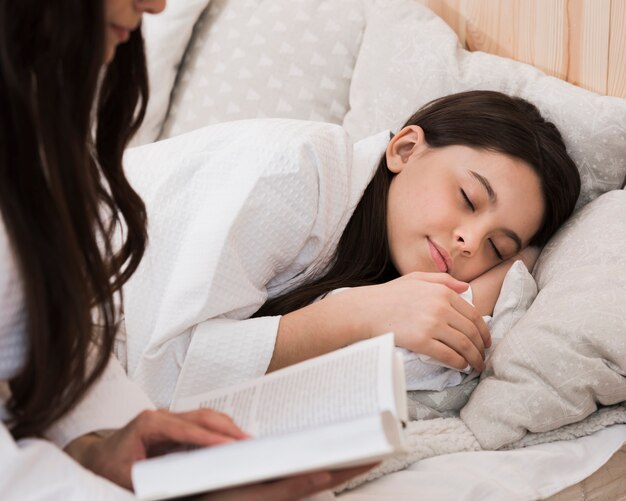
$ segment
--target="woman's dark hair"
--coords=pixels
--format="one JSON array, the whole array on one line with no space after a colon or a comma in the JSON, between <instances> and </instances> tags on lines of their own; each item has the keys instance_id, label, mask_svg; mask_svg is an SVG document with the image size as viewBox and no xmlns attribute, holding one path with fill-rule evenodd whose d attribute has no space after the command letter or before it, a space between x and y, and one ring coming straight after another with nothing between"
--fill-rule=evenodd
<instances>
[{"instance_id":1,"label":"woman's dark hair","mask_svg":"<svg viewBox=\"0 0 626 501\"><path fill-rule=\"evenodd\" d=\"M554 124L545 120L535 106L525 100L490 91L469 91L437 99L427 104L415 113L403 126L418 125L423 129L427 144L434 149L457 144L498 152L520 159L532 167L541 180L545 212L540 228L530 241L530 245L543 246L565 220L571 215L580 191L580 178L577 168L567 152L561 136ZM388 247L386 222L387 198L390 183L393 176L383 155L374 177L366 189L343 233L330 264L321 274L266 302L253 316L260 316L284 314L307 305L320 296L340 287L354 287L385 282L399 276L391 261Z\"/></svg>"},{"instance_id":2,"label":"woman's dark hair","mask_svg":"<svg viewBox=\"0 0 626 501\"><path fill-rule=\"evenodd\" d=\"M122 156L125 146L144 116L148 90L142 37L139 29L132 33L129 42L118 47L113 61L105 68L105 18L103 0L59 0L52 2L29 0L0 0L0 210L19 268L25 299L26 361L19 373L9 381L11 396L6 405L11 415L9 426L15 438L41 435L49 426L69 411L105 369L113 346L117 321L113 297L139 264L146 242L146 212L142 201L127 182L122 169ZM124 220L125 232L120 248L113 249L111 239Z\"/></svg>"}]
</instances>

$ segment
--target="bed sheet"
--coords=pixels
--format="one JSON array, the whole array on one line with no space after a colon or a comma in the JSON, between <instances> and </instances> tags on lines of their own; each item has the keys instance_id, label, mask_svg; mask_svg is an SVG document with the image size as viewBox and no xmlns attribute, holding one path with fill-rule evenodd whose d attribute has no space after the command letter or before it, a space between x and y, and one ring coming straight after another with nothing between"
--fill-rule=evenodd
<instances>
[{"instance_id":1,"label":"bed sheet","mask_svg":"<svg viewBox=\"0 0 626 501\"><path fill-rule=\"evenodd\" d=\"M605 464L626 442L626 425L616 425L579 439L553 442L509 451L488 451L456 453L425 459L404 470L393 473L337 496L327 495L326 499L336 499L340 501L375 501L392 500L397 501L422 499L432 501L497 501L528 501L546 498L588 477Z\"/></svg>"}]
</instances>

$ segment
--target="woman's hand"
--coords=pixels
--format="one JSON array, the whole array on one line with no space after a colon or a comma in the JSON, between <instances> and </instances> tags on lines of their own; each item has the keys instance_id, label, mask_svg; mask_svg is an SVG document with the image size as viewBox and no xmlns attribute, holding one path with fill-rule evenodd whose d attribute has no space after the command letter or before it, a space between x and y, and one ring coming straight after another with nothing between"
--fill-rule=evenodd
<instances>
[{"instance_id":1,"label":"woman's hand","mask_svg":"<svg viewBox=\"0 0 626 501\"><path fill-rule=\"evenodd\" d=\"M418 353L427 355L451 367L462 369L469 363L476 371L484 370L484 350L492 344L489 331L479 312L458 295L467 289L468 284L457 280L445 273L427 273L415 272L383 284L353 289L342 294L352 293L354 305L371 336L379 335L388 332L394 332L397 345Z\"/></svg>"},{"instance_id":2,"label":"woman's hand","mask_svg":"<svg viewBox=\"0 0 626 501\"><path fill-rule=\"evenodd\" d=\"M334 471L313 473L291 477L270 482L245 486L207 494L191 498L195 501L295 501L314 494L323 490L330 489L358 475L364 473L376 465L369 465Z\"/></svg>"},{"instance_id":3,"label":"woman's hand","mask_svg":"<svg viewBox=\"0 0 626 501\"><path fill-rule=\"evenodd\" d=\"M248 438L234 423L229 416L207 409L201 409L184 413L174 413L166 411L144 411L126 426L104 438L91 434L76 439L67 446L65 450L86 468L132 491L130 471L133 462L166 452L177 446L190 444L204 446L222 444L236 440ZM358 475L366 472L375 465L367 465L354 468L325 472L319 472L290 477L273 481L218 491L189 498L200 501L294 501L321 491L332 488Z\"/></svg>"},{"instance_id":4,"label":"woman's hand","mask_svg":"<svg viewBox=\"0 0 626 501\"><path fill-rule=\"evenodd\" d=\"M178 447L189 445L206 446L221 444L248 438L227 415L208 409L201 409L190 412L174 413L164 410L156 411L144 411L124 427L113 432L105 438L92 434L75 439L64 450L86 468L103 477L132 491L131 468L133 462L171 451Z\"/></svg>"}]
</instances>

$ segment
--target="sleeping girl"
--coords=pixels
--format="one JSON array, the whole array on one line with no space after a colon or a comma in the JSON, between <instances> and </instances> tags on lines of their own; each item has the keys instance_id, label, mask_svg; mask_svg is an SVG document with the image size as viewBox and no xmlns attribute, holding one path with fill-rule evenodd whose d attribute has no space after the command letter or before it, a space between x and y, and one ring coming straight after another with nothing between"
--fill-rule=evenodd
<instances>
[{"instance_id":1,"label":"sleeping girl","mask_svg":"<svg viewBox=\"0 0 626 501\"><path fill-rule=\"evenodd\" d=\"M172 400L252 378L372 336L394 331L397 345L457 369L483 370L485 349L492 343L482 315L492 312L506 268L529 246L541 247L572 212L580 189L580 178L557 130L529 102L494 92L472 91L437 99L416 112L394 136L386 131L352 145L341 126L290 120L253 120L221 124L129 151L124 159L130 180L148 206L150 243L145 258L123 293L127 337L124 350L128 373L145 388L158 406L168 407ZM472 282L473 305L460 297ZM349 288L339 294L327 294L344 286Z\"/></svg>"}]
</instances>

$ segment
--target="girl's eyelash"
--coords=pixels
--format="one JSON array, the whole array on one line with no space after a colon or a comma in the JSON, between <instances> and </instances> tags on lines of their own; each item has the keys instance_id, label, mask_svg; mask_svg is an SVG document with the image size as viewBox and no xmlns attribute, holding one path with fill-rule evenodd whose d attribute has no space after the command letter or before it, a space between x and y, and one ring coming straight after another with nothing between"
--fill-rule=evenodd
<instances>
[{"instance_id":1,"label":"girl's eyelash","mask_svg":"<svg viewBox=\"0 0 626 501\"><path fill-rule=\"evenodd\" d=\"M469 208L473 211L475 211L475 207L474 205L469 198L466 193L462 188L461 190L461 194Z\"/></svg>"},{"instance_id":2,"label":"girl's eyelash","mask_svg":"<svg viewBox=\"0 0 626 501\"><path fill-rule=\"evenodd\" d=\"M503 260L503 256L502 255L496 246L490 238L489 241L489 242L491 246L499 260Z\"/></svg>"}]
</instances>

